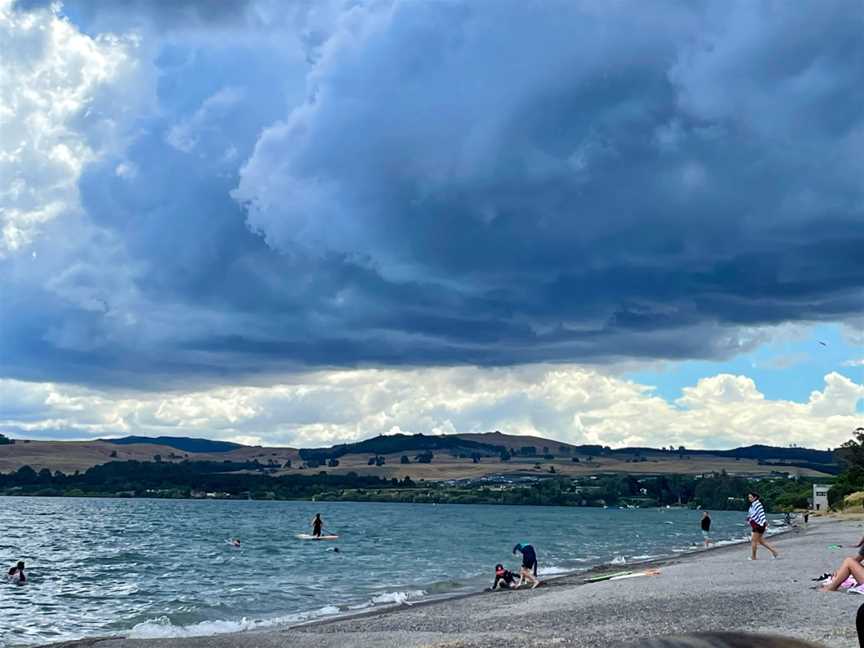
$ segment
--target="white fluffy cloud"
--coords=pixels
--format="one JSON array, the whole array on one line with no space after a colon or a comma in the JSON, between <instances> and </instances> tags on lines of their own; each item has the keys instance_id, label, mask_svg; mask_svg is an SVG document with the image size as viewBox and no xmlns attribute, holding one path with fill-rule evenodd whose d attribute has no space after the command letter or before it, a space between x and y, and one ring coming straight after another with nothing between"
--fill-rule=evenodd
<instances>
[{"instance_id":1,"label":"white fluffy cloud","mask_svg":"<svg viewBox=\"0 0 864 648\"><path fill-rule=\"evenodd\" d=\"M429 434L499 430L509 433L536 434L571 443L600 443L614 446L682 444L689 447L724 448L756 443L835 447L847 440L861 418L855 414L857 402L864 397L864 387L837 373L827 374L823 391L814 391L806 403L766 399L750 378L725 374L701 379L672 404L654 394L650 387L577 366L534 365L503 369L458 368L403 370L358 370L304 374L277 385L221 388L191 393L119 394L55 384L0 380L4 412L0 430L18 437L79 438L124 434L179 434L275 445L312 446L362 439L373 435L400 432Z\"/></svg>"},{"instance_id":2,"label":"white fluffy cloud","mask_svg":"<svg viewBox=\"0 0 864 648\"><path fill-rule=\"evenodd\" d=\"M14 11L12 0L0 0L0 58L3 62L0 77L0 178L0 257L27 246L43 224L63 215L80 209L77 183L85 165L116 146L127 109L147 93L137 81L136 49L139 43L135 37L106 34L90 37L59 15L58 6L30 12Z\"/></svg>"}]
</instances>

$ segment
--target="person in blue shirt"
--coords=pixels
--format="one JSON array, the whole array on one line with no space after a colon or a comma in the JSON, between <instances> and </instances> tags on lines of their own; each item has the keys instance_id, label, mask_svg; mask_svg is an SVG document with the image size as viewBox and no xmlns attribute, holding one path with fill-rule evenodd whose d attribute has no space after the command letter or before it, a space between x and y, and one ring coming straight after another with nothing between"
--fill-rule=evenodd
<instances>
[{"instance_id":1,"label":"person in blue shirt","mask_svg":"<svg viewBox=\"0 0 864 648\"><path fill-rule=\"evenodd\" d=\"M517 543L513 550L514 556L518 551L522 556L522 565L520 571L520 579L517 587L521 587L526 580L532 582L532 589L537 587L540 583L537 577L537 560L536 553L532 545L525 543Z\"/></svg>"}]
</instances>

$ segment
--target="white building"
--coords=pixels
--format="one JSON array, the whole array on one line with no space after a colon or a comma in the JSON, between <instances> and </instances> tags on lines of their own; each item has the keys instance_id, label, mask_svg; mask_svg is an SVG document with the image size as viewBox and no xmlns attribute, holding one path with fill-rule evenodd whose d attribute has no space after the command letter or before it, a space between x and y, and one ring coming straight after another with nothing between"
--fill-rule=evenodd
<instances>
[{"instance_id":1,"label":"white building","mask_svg":"<svg viewBox=\"0 0 864 648\"><path fill-rule=\"evenodd\" d=\"M830 485L820 484L814 484L813 486L812 509L816 511L827 511L829 507L827 494L831 487Z\"/></svg>"}]
</instances>

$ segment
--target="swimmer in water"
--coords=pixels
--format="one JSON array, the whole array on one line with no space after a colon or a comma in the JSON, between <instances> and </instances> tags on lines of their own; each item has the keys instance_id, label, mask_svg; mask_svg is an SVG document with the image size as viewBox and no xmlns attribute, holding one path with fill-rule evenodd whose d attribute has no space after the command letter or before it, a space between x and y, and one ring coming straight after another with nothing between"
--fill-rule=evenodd
<instances>
[{"instance_id":1,"label":"swimmer in water","mask_svg":"<svg viewBox=\"0 0 864 648\"><path fill-rule=\"evenodd\" d=\"M518 552L522 554L522 565L520 571L520 578L517 587L521 587L524 581L527 580L532 582L532 589L537 587L541 583L537 578L537 562L536 553L532 545L525 543L518 543L513 550L514 555Z\"/></svg>"},{"instance_id":2,"label":"swimmer in water","mask_svg":"<svg viewBox=\"0 0 864 648\"><path fill-rule=\"evenodd\" d=\"M312 535L317 538L321 537L323 522L321 518L321 514L317 513L315 517L312 521L312 526L313 528Z\"/></svg>"},{"instance_id":3,"label":"swimmer in water","mask_svg":"<svg viewBox=\"0 0 864 648\"><path fill-rule=\"evenodd\" d=\"M19 585L25 584L27 579L25 573L25 564L23 561L19 561L16 566L10 568L7 574L8 578Z\"/></svg>"},{"instance_id":4,"label":"swimmer in water","mask_svg":"<svg viewBox=\"0 0 864 648\"><path fill-rule=\"evenodd\" d=\"M241 542L239 539L235 538L230 541L230 544L236 548L240 548L241 546Z\"/></svg>"}]
</instances>

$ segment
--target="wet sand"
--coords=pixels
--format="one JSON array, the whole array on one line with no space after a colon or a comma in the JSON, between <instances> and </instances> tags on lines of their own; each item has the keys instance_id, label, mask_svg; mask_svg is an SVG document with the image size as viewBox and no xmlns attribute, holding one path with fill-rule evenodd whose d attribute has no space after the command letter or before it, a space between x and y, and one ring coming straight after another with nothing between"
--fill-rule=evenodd
<instances>
[{"instance_id":1,"label":"wet sand","mask_svg":"<svg viewBox=\"0 0 864 648\"><path fill-rule=\"evenodd\" d=\"M645 637L692 632L733 630L770 633L807 639L831 648L858 648L854 625L855 614L864 597L856 594L817 592L812 578L836 568L864 532L864 524L856 520L818 520L802 533L790 533L770 540L782 554L777 561L762 549L756 562L748 561L749 545L734 545L692 554L658 564L662 574L655 576L584 584L584 575L559 578L536 590L507 591L477 595L291 627L205 637L139 640L116 638L100 638L54 645L107 648L318 648L440 647L457 648L559 646L563 648L608 646ZM828 548L835 543L846 545L841 549Z\"/></svg>"}]
</instances>

